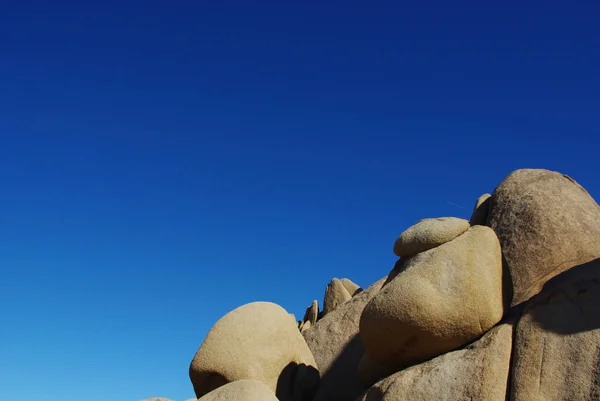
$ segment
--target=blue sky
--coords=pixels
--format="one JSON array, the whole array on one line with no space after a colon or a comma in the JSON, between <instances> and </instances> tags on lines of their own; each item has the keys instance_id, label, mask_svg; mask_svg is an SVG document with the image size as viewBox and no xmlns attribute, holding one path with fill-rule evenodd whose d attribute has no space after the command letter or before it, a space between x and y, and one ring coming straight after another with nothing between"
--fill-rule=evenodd
<instances>
[{"instance_id":1,"label":"blue sky","mask_svg":"<svg viewBox=\"0 0 600 401\"><path fill-rule=\"evenodd\" d=\"M135 400L158 395L181 401L194 395L187 374L189 362L212 324L227 311L253 300L275 301L300 318L313 299L322 300L325 286L332 277L348 277L364 287L387 274L395 260L392 249L396 236L422 217L468 216L478 195L491 191L510 171L528 166L567 172L599 199L598 156L600 125L600 3L596 1L566 2L259 2L76 2L31 2L4 3L0 22L0 398L21 401L43 398L65 401Z\"/></svg>"}]
</instances>

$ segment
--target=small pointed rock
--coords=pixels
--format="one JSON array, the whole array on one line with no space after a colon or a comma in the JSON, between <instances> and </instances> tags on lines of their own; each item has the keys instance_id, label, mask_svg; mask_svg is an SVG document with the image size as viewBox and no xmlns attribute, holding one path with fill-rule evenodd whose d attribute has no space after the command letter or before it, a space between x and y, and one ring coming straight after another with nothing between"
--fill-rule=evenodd
<instances>
[{"instance_id":1,"label":"small pointed rock","mask_svg":"<svg viewBox=\"0 0 600 401\"><path fill-rule=\"evenodd\" d=\"M323 316L332 311L338 306L342 304L352 298L351 294L347 290L339 279L335 278L327 285L325 293L323 309Z\"/></svg>"},{"instance_id":2,"label":"small pointed rock","mask_svg":"<svg viewBox=\"0 0 600 401\"><path fill-rule=\"evenodd\" d=\"M340 281L342 284L350 294L351 296L355 296L356 295L362 291L362 288L360 287L349 279L347 278L342 278Z\"/></svg>"}]
</instances>

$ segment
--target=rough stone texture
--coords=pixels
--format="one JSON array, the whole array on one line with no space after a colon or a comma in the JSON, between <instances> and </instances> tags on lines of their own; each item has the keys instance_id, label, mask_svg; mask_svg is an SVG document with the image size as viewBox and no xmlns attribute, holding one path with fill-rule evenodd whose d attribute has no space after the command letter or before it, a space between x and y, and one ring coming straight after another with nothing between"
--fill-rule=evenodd
<instances>
[{"instance_id":1,"label":"rough stone texture","mask_svg":"<svg viewBox=\"0 0 600 401\"><path fill-rule=\"evenodd\" d=\"M360 334L367 353L378 363L388 368L393 372L463 346L479 337L501 320L504 310L502 284L502 261L500 245L496 236L490 228L483 226L473 226L466 232L450 242L400 262L390 275L391 279L365 307L360 320Z\"/></svg>"},{"instance_id":2,"label":"rough stone texture","mask_svg":"<svg viewBox=\"0 0 600 401\"><path fill-rule=\"evenodd\" d=\"M400 235L396 241L394 247L394 253L401 257L407 257L431 249L448 242L454 239L466 231L470 226L469 222L463 219L451 217L443 218L431 218L421 220L409 228Z\"/></svg>"},{"instance_id":3,"label":"rough stone texture","mask_svg":"<svg viewBox=\"0 0 600 401\"><path fill-rule=\"evenodd\" d=\"M357 377L358 366L364 351L363 345L358 334L360 316L365 305L380 289L386 279L383 278L360 293L317 322L315 326L303 333L307 343L313 354L321 372L321 383L314 401L350 401L362 393L367 387L362 386Z\"/></svg>"},{"instance_id":4,"label":"rough stone texture","mask_svg":"<svg viewBox=\"0 0 600 401\"><path fill-rule=\"evenodd\" d=\"M505 178L492 194L488 224L497 233L512 279L514 295L512 305L518 304L537 294L547 280L572 267L600 257L600 208L591 196L576 182L567 176L547 170L524 169L515 171Z\"/></svg>"},{"instance_id":5,"label":"rough stone texture","mask_svg":"<svg viewBox=\"0 0 600 401\"><path fill-rule=\"evenodd\" d=\"M326 287L324 299L323 310L323 316L324 316L332 311L340 305L352 298L351 294L348 291L344 286L341 281L336 278L334 278Z\"/></svg>"},{"instance_id":6,"label":"rough stone texture","mask_svg":"<svg viewBox=\"0 0 600 401\"><path fill-rule=\"evenodd\" d=\"M512 373L511 400L600 400L600 258L563 273L549 281L541 292L530 300L517 327Z\"/></svg>"},{"instance_id":7,"label":"rough stone texture","mask_svg":"<svg viewBox=\"0 0 600 401\"><path fill-rule=\"evenodd\" d=\"M319 376L313 356L297 327L294 318L278 305L267 302L254 302L235 309L224 316L212 327L191 363L189 374L198 398L211 391L230 382L246 379L253 379L261 381L275 392L280 401L292 400L294 396L304 396L292 393L293 386L305 388L308 397L318 384ZM307 383L293 383L298 377L297 371L302 365L309 366L311 374L305 374Z\"/></svg>"},{"instance_id":8,"label":"rough stone texture","mask_svg":"<svg viewBox=\"0 0 600 401\"><path fill-rule=\"evenodd\" d=\"M198 401L279 401L271 389L261 382L256 380L239 380L227 384L214 390L200 398Z\"/></svg>"},{"instance_id":9,"label":"rough stone texture","mask_svg":"<svg viewBox=\"0 0 600 401\"><path fill-rule=\"evenodd\" d=\"M397 373L381 381L369 389L362 397L362 401L435 400L440 401L467 401L476 400L505 401L511 353L513 326L509 323L504 323L492 329L476 342L461 350L447 353L432 360Z\"/></svg>"},{"instance_id":10,"label":"rough stone texture","mask_svg":"<svg viewBox=\"0 0 600 401\"><path fill-rule=\"evenodd\" d=\"M486 225L487 220L489 212L489 209L491 201L491 195L486 193L480 196L476 202L472 215L470 219L470 225Z\"/></svg>"},{"instance_id":11,"label":"rough stone texture","mask_svg":"<svg viewBox=\"0 0 600 401\"><path fill-rule=\"evenodd\" d=\"M362 288L360 287L349 279L347 278L342 278L340 281L345 288L349 293L352 297L356 295L362 291Z\"/></svg>"}]
</instances>

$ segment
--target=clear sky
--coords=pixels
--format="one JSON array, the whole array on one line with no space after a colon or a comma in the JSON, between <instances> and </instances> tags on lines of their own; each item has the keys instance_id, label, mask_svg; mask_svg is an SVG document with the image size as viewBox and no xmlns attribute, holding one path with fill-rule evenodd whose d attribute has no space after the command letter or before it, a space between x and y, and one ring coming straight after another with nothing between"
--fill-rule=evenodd
<instances>
[{"instance_id":1,"label":"clear sky","mask_svg":"<svg viewBox=\"0 0 600 401\"><path fill-rule=\"evenodd\" d=\"M187 366L211 325L223 314L249 301L276 301L299 318L313 299L321 300L331 277L348 277L365 287L388 273L395 260L392 250L395 237L422 217L469 217L476 197L493 189L514 168L533 167L562 171L579 181L597 200L600 196L598 157L600 119L600 1L584 1L370 2L276 1L252 2L4 1L0 15L0 394L1 400L128 401L159 395L181 401L193 396Z\"/></svg>"}]
</instances>

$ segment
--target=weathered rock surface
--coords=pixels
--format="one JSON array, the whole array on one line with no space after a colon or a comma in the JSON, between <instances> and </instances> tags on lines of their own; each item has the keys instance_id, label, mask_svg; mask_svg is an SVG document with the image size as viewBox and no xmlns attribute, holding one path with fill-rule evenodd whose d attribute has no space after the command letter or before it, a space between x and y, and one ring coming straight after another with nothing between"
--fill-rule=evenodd
<instances>
[{"instance_id":1,"label":"weathered rock surface","mask_svg":"<svg viewBox=\"0 0 600 401\"><path fill-rule=\"evenodd\" d=\"M396 241L394 247L394 253L401 257L407 257L431 249L448 242L454 239L469 229L470 225L467 220L451 217L433 218L421 220L409 228L400 235Z\"/></svg>"},{"instance_id":2,"label":"weathered rock surface","mask_svg":"<svg viewBox=\"0 0 600 401\"><path fill-rule=\"evenodd\" d=\"M332 311L340 305L352 298L352 296L344 286L340 280L334 277L326 287L324 299L323 310L323 316L324 316Z\"/></svg>"},{"instance_id":3,"label":"weathered rock surface","mask_svg":"<svg viewBox=\"0 0 600 401\"><path fill-rule=\"evenodd\" d=\"M512 388L511 400L600 400L600 258L563 273L547 283L542 292L531 299L517 325L512 373Z\"/></svg>"},{"instance_id":4,"label":"weathered rock surface","mask_svg":"<svg viewBox=\"0 0 600 401\"><path fill-rule=\"evenodd\" d=\"M364 351L363 345L358 334L360 316L364 307L380 289L385 281L384 277L354 297L317 322L315 326L303 333L307 343L313 354L321 372L321 383L314 401L341 401L352 400L359 395L366 389L357 378L358 366Z\"/></svg>"},{"instance_id":5,"label":"weathered rock surface","mask_svg":"<svg viewBox=\"0 0 600 401\"><path fill-rule=\"evenodd\" d=\"M261 382L256 380L239 380L227 384L218 388L203 396L197 401L278 401L278 399L270 388Z\"/></svg>"},{"instance_id":6,"label":"weathered rock surface","mask_svg":"<svg viewBox=\"0 0 600 401\"><path fill-rule=\"evenodd\" d=\"M269 387L281 401L292 400L296 397L310 396L318 384L319 376L313 356L297 327L294 318L278 305L267 302L255 302L240 307L223 316L211 329L191 362L189 373L196 394L199 398L211 391L230 382L246 379L259 380ZM298 372L303 365L311 367L304 374L304 383L294 383L299 379ZM292 394L293 388L302 388L307 394Z\"/></svg>"},{"instance_id":7,"label":"weathered rock surface","mask_svg":"<svg viewBox=\"0 0 600 401\"><path fill-rule=\"evenodd\" d=\"M470 225L485 225L488 217L491 200L491 195L486 193L480 196L476 202L472 215L470 219Z\"/></svg>"},{"instance_id":8,"label":"weathered rock surface","mask_svg":"<svg viewBox=\"0 0 600 401\"><path fill-rule=\"evenodd\" d=\"M504 401L506 396L507 384L509 372L513 328L512 324L504 323L492 329L476 342L461 350L447 353L427 362L412 367L397 373L381 381L369 389L362 397L362 401L435 400L440 401L463 401L477 400Z\"/></svg>"},{"instance_id":9,"label":"weathered rock surface","mask_svg":"<svg viewBox=\"0 0 600 401\"><path fill-rule=\"evenodd\" d=\"M389 368L392 372L456 349L476 339L501 320L504 311L502 285L502 262L500 245L494 232L486 226L474 226L455 239L436 248L418 254L399 263L390 275L391 279L364 308L360 321L360 334L366 351L375 362Z\"/></svg>"},{"instance_id":10,"label":"weathered rock surface","mask_svg":"<svg viewBox=\"0 0 600 401\"><path fill-rule=\"evenodd\" d=\"M362 291L362 288L347 278L343 278L339 280L351 296L355 296L356 295Z\"/></svg>"},{"instance_id":11,"label":"weathered rock surface","mask_svg":"<svg viewBox=\"0 0 600 401\"><path fill-rule=\"evenodd\" d=\"M492 194L488 223L498 236L512 279L514 293L512 305L519 304L539 292L545 282L565 270L600 257L600 208L591 196L577 182L562 174L546 170L523 169L515 171L505 178Z\"/></svg>"}]
</instances>

